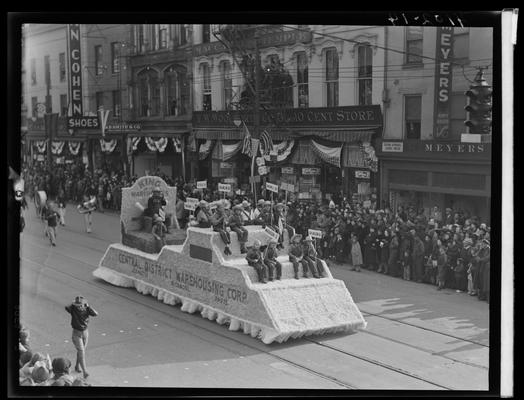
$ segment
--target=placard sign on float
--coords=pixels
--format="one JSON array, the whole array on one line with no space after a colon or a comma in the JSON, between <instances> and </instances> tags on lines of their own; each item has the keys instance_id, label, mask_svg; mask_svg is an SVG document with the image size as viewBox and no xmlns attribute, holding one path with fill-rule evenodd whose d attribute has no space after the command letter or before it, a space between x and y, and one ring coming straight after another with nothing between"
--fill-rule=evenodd
<instances>
[{"instance_id":1,"label":"placard sign on float","mask_svg":"<svg viewBox=\"0 0 524 400\"><path fill-rule=\"evenodd\" d=\"M269 191L276 193L278 193L279 187L278 189L278 185L267 182L266 183L266 189Z\"/></svg>"},{"instance_id":2,"label":"placard sign on float","mask_svg":"<svg viewBox=\"0 0 524 400\"><path fill-rule=\"evenodd\" d=\"M192 211L196 211L195 210L199 201L197 198L192 198L188 197L184 203L184 209Z\"/></svg>"},{"instance_id":3,"label":"placard sign on float","mask_svg":"<svg viewBox=\"0 0 524 400\"><path fill-rule=\"evenodd\" d=\"M312 237L312 238L316 238L321 239L322 237L322 232L323 231L319 230L308 229L308 235Z\"/></svg>"},{"instance_id":4,"label":"placard sign on float","mask_svg":"<svg viewBox=\"0 0 524 400\"><path fill-rule=\"evenodd\" d=\"M197 181L197 189L206 189L207 187L207 180L203 180L205 181Z\"/></svg>"},{"instance_id":5,"label":"placard sign on float","mask_svg":"<svg viewBox=\"0 0 524 400\"><path fill-rule=\"evenodd\" d=\"M266 226L265 231L272 239L277 240L279 239L279 234L272 229Z\"/></svg>"},{"instance_id":6,"label":"placard sign on float","mask_svg":"<svg viewBox=\"0 0 524 400\"><path fill-rule=\"evenodd\" d=\"M225 184L219 183L218 186L218 191L221 192L227 193L231 192L231 184Z\"/></svg>"},{"instance_id":7,"label":"placard sign on float","mask_svg":"<svg viewBox=\"0 0 524 400\"><path fill-rule=\"evenodd\" d=\"M282 190L284 190L290 192L294 192L295 190L294 185L289 183L283 182L282 182L280 186Z\"/></svg>"}]
</instances>

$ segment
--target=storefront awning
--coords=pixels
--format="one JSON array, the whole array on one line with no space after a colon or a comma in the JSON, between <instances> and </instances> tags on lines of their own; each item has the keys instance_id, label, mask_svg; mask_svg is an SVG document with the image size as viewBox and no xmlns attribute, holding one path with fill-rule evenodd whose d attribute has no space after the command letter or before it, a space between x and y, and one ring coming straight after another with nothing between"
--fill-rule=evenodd
<instances>
[{"instance_id":1,"label":"storefront awning","mask_svg":"<svg viewBox=\"0 0 524 400\"><path fill-rule=\"evenodd\" d=\"M172 137L176 137L189 134L189 130L166 130L158 131L138 131L128 132L128 137L147 137L156 138L165 137L169 138ZM111 133L107 136L110 138L114 137L114 133Z\"/></svg>"}]
</instances>

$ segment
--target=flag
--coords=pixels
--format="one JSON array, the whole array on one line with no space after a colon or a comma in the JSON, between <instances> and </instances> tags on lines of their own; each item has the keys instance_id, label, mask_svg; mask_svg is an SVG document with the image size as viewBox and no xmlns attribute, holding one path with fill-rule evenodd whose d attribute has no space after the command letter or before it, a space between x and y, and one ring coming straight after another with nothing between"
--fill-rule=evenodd
<instances>
[{"instance_id":1,"label":"flag","mask_svg":"<svg viewBox=\"0 0 524 400\"><path fill-rule=\"evenodd\" d=\"M333 164L338 167L340 167L341 156L342 146L338 147L332 147L324 146L318 143L313 140L311 140L313 152L322 160L327 163Z\"/></svg>"},{"instance_id":2,"label":"flag","mask_svg":"<svg viewBox=\"0 0 524 400\"><path fill-rule=\"evenodd\" d=\"M261 146L262 155L266 155L270 153L273 149L273 143L271 137L268 132L265 129L260 136Z\"/></svg>"},{"instance_id":3,"label":"flag","mask_svg":"<svg viewBox=\"0 0 524 400\"><path fill-rule=\"evenodd\" d=\"M244 122L242 122L243 128L244 137L243 142L242 153L247 155L251 157L255 153L252 153L252 146L251 135L247 127Z\"/></svg>"}]
</instances>

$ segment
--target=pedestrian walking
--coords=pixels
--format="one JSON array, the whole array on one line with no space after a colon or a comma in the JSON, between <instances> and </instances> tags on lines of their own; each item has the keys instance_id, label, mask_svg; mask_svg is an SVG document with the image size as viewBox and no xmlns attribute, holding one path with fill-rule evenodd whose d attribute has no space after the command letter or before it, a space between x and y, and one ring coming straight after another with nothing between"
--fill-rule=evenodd
<instances>
[{"instance_id":1,"label":"pedestrian walking","mask_svg":"<svg viewBox=\"0 0 524 400\"><path fill-rule=\"evenodd\" d=\"M88 341L88 325L90 316L98 316L98 313L91 307L89 305L82 296L76 296L73 303L65 307L66 311L71 314L72 340L77 351L77 357L75 367L75 372L83 372L84 379L89 376L86 366L86 357L85 353Z\"/></svg>"},{"instance_id":2,"label":"pedestrian walking","mask_svg":"<svg viewBox=\"0 0 524 400\"><path fill-rule=\"evenodd\" d=\"M60 225L65 226L66 203L66 196L64 188L61 186L59 190L59 193L57 199L58 207L59 221Z\"/></svg>"},{"instance_id":3,"label":"pedestrian walking","mask_svg":"<svg viewBox=\"0 0 524 400\"><path fill-rule=\"evenodd\" d=\"M54 207L54 204L48 203L45 210L45 218L46 234L49 239L52 246L56 246L56 229L58 222L59 216L57 212Z\"/></svg>"}]
</instances>

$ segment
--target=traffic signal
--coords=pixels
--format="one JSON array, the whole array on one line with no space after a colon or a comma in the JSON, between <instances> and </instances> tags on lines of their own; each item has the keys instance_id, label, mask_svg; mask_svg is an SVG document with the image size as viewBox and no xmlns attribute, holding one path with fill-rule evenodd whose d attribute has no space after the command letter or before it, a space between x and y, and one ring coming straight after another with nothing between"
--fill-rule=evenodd
<instances>
[{"instance_id":1,"label":"traffic signal","mask_svg":"<svg viewBox=\"0 0 524 400\"><path fill-rule=\"evenodd\" d=\"M468 105L463 108L469 113L469 119L463 123L470 128L470 133L475 134L491 134L492 114L492 88L483 77L482 68L476 76L473 86L472 84L469 90L465 92L465 95L469 97L470 100Z\"/></svg>"}]
</instances>

